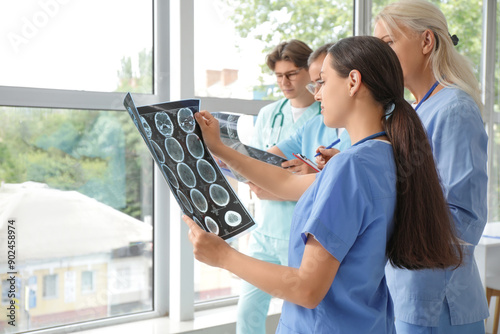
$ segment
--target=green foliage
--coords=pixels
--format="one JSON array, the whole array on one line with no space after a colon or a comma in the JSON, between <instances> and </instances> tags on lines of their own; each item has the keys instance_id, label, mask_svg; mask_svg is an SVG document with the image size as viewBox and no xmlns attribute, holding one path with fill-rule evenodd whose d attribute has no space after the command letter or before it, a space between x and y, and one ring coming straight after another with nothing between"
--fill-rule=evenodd
<instances>
[{"instance_id":1,"label":"green foliage","mask_svg":"<svg viewBox=\"0 0 500 334\"><path fill-rule=\"evenodd\" d=\"M353 34L353 0L295 0L291 1L277 0L223 0L232 10L230 17L234 24L237 34L242 38L251 38L265 42L263 55L268 53L278 44L289 39L298 39L309 45L313 50L322 45ZM263 84L263 76L270 71L265 64L265 57L262 58L260 81L261 85L254 88L258 91L267 91L267 95L262 99L276 99L281 97L281 92L270 89Z\"/></svg>"},{"instance_id":2,"label":"green foliage","mask_svg":"<svg viewBox=\"0 0 500 334\"><path fill-rule=\"evenodd\" d=\"M153 91L153 63L152 50L148 51L144 49L139 53L138 58L139 63L138 66L138 72L133 71L132 61L131 57L124 57L121 61L121 68L118 72L119 84L116 90L118 92L125 92L144 93L151 94Z\"/></svg>"},{"instance_id":3,"label":"green foliage","mask_svg":"<svg viewBox=\"0 0 500 334\"><path fill-rule=\"evenodd\" d=\"M147 197L151 192L152 168L150 159L141 138L127 112L90 111L24 108L12 108L2 107L0 111L0 157L0 182L15 183L33 181L45 183L54 188L65 190L76 190L139 219L145 215L151 214L151 202L143 206L143 197ZM122 58L122 68L118 74L120 84L116 91L127 91L152 93L152 52L144 50L138 56L139 61L138 72L134 73L131 58Z\"/></svg>"},{"instance_id":4,"label":"green foliage","mask_svg":"<svg viewBox=\"0 0 500 334\"><path fill-rule=\"evenodd\" d=\"M294 39L302 40L314 49L328 42L335 41L340 38L352 35L353 27L353 1L323 0L299 0L291 1L277 0L273 1L265 0L251 0L247 1L237 0L224 0L234 11L230 18L235 24L237 33L244 38L251 37L265 42L266 46L263 52L268 52L276 45L285 40Z\"/></svg>"},{"instance_id":5,"label":"green foliage","mask_svg":"<svg viewBox=\"0 0 500 334\"><path fill-rule=\"evenodd\" d=\"M433 3L443 12L448 22L448 27L451 35L456 34L460 40L456 47L459 52L465 56L472 62L476 75L479 81L482 46L482 1L458 0L448 1L450 0L429 0ZM373 1L372 11L373 17L386 5L395 1L381 0Z\"/></svg>"}]
</instances>

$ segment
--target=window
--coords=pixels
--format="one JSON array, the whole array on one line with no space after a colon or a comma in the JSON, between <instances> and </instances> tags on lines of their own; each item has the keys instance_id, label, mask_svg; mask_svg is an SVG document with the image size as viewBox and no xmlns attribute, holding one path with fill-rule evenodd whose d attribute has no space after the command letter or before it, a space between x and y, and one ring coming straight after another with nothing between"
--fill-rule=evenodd
<instances>
[{"instance_id":1,"label":"window","mask_svg":"<svg viewBox=\"0 0 500 334\"><path fill-rule=\"evenodd\" d=\"M353 1L341 0L324 0L312 2L301 0L288 1L285 6L281 2L232 0L194 0L195 30L195 72L195 95L205 97L235 98L252 100L275 99L281 97L274 78L265 64L265 56L276 45L285 40L300 39L314 49L324 44L352 34L353 28ZM320 15L309 15L312 11Z\"/></svg>"},{"instance_id":2,"label":"window","mask_svg":"<svg viewBox=\"0 0 500 334\"><path fill-rule=\"evenodd\" d=\"M16 219L22 267L18 268L20 277L33 277L43 284L37 292L36 285L22 280L18 291L29 289L32 307L28 310L29 317L19 318L20 326L33 329L143 311L152 310L152 297L139 290L152 290L152 278L149 272L152 256L152 162L140 136L126 112L79 110L0 107L0 124L9 124L0 128L0 155L2 159L0 195L0 205L8 216ZM112 269L117 263L135 268L138 273L136 279L142 282L141 287L125 293L109 284L114 279Z\"/></svg>"},{"instance_id":3,"label":"window","mask_svg":"<svg viewBox=\"0 0 500 334\"><path fill-rule=\"evenodd\" d=\"M195 47L194 58L195 95L203 97L220 97L229 102L226 110L237 111L229 104L230 99L265 100L281 98L281 93L277 87L275 78L265 64L265 56L276 45L285 40L300 39L314 49L324 44L352 34L353 28L353 2L344 0L325 0L314 2L297 0L288 2L286 7L278 3L253 7L248 1L236 0L227 1L223 0L194 0L195 31L194 35ZM203 302L239 296L240 279L226 271L207 266L195 261L195 302ZM231 184L249 211L253 212L258 206L258 199L251 197L248 186L231 180ZM241 251L246 251L249 234L233 241L231 245ZM313 11L320 13L318 17L308 15Z\"/></svg>"},{"instance_id":4,"label":"window","mask_svg":"<svg viewBox=\"0 0 500 334\"><path fill-rule=\"evenodd\" d=\"M2 288L1 305L7 305L10 303L9 292L9 291L11 287L11 281L8 280L3 278L1 288Z\"/></svg>"},{"instance_id":5,"label":"window","mask_svg":"<svg viewBox=\"0 0 500 334\"><path fill-rule=\"evenodd\" d=\"M83 271L81 275L81 289L82 293L87 293L94 292L95 290L95 272L91 271Z\"/></svg>"},{"instance_id":6,"label":"window","mask_svg":"<svg viewBox=\"0 0 500 334\"><path fill-rule=\"evenodd\" d=\"M43 297L46 298L57 298L58 292L58 275L56 274L52 274L50 275L44 275L43 278Z\"/></svg>"},{"instance_id":7,"label":"window","mask_svg":"<svg viewBox=\"0 0 500 334\"><path fill-rule=\"evenodd\" d=\"M498 41L500 34L500 7L497 3L496 24L496 48L494 66L494 89L490 91L493 95L493 111L490 115L491 119L491 125L487 128L490 132L489 134L490 156L488 157L489 163L489 199L488 214L490 222L500 222L500 44Z\"/></svg>"},{"instance_id":8,"label":"window","mask_svg":"<svg viewBox=\"0 0 500 334\"><path fill-rule=\"evenodd\" d=\"M31 0L0 3L0 24L6 36L1 42L4 62L0 67L0 212L4 213L6 207L15 207L13 200L35 194L36 200L12 215L18 219L20 248L19 269L21 280L16 281L24 314L14 332L37 331L68 331L96 326L91 321L99 319L106 323L131 321L175 312L167 305L176 291L169 292L172 275L179 275L181 284L193 280L191 263L174 270L170 259L191 260L191 255L169 254L169 244L177 235L170 236L170 229L180 220L168 215L175 201L170 201L167 187L162 179L153 177L154 171L149 154L122 107L123 92L131 91L139 106L181 98L201 97L208 110L224 110L255 114L266 101L280 97L274 78L265 66L265 56L272 46L285 39L300 38L313 48L353 33L353 6L365 1L335 0L308 1L294 0L271 10L262 22L257 22L246 0L106 1ZM461 38L459 46L477 65L480 52L481 20L481 3L460 0L453 2L438 1L449 19L455 7L461 10L450 22L450 30ZM195 263L193 292L197 303L238 297L239 279L232 274ZM494 168L490 172L490 219L500 219L498 152L500 138L497 116L494 127ZM182 33L193 32L193 39L182 40L180 49L173 44L172 20L179 17L176 6L187 6L188 24L179 22ZM171 74L180 66L172 54L183 49L188 51L182 59L190 70L170 85ZM240 196L251 212L255 202L244 184L234 184ZM499 114L499 66L496 66L495 97L495 111ZM5 276L1 272L2 303L9 301ZM103 223L91 214L95 211L115 217ZM241 237L232 244L241 250L246 248L246 237ZM375 0L372 7L374 14L384 4L386 0ZM0 247L5 235L0 227ZM63 211L68 211L69 218L61 219ZM303 26L288 24L296 21L304 22ZM0 317L0 328L5 328L4 318ZM192 90L183 83L195 83ZM86 204L73 206L72 200ZM120 222L110 228L109 221Z\"/></svg>"},{"instance_id":9,"label":"window","mask_svg":"<svg viewBox=\"0 0 500 334\"><path fill-rule=\"evenodd\" d=\"M129 0L125 3L117 0L103 2L98 0L80 1L45 0L46 1L30 0L15 2L3 2L0 6L0 29L6 33L0 42L3 52L0 85L26 87L66 89L109 92L118 91L128 91L152 93L152 62L151 55L153 39L152 30L152 1Z\"/></svg>"}]
</instances>

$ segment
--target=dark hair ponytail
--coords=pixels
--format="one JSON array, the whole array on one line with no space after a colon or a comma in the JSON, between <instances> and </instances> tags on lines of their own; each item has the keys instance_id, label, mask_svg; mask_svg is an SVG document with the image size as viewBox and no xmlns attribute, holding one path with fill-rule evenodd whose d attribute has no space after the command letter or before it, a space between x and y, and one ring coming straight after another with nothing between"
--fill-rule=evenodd
<instances>
[{"instance_id":1,"label":"dark hair ponytail","mask_svg":"<svg viewBox=\"0 0 500 334\"><path fill-rule=\"evenodd\" d=\"M442 190L428 138L425 130L416 112L404 99L404 91L403 74L398 58L392 49L378 38L366 36L358 36L344 39L336 43L329 51L332 57L332 66L342 77L346 77L354 68L360 72L364 84L370 91L373 97L388 113L382 120L386 133L392 144L397 173L397 200L394 218L395 219L394 232L387 245L386 252L392 265L400 268L415 269L456 267L460 265L463 256L459 241L455 234L453 221Z\"/></svg>"}]
</instances>

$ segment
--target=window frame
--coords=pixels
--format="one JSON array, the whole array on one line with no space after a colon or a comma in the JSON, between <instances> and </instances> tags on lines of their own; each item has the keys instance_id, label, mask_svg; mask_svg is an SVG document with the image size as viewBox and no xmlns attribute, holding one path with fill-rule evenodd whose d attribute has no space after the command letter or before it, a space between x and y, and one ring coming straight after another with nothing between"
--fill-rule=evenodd
<instances>
[{"instance_id":1,"label":"window frame","mask_svg":"<svg viewBox=\"0 0 500 334\"><path fill-rule=\"evenodd\" d=\"M59 295L58 291L59 289L59 275L56 273L50 273L45 275L44 274L42 281L42 298L45 300L57 299ZM49 277L54 279L54 283L53 281L54 287L54 293L51 295L46 295L47 284L49 283L48 280Z\"/></svg>"},{"instance_id":2,"label":"window frame","mask_svg":"<svg viewBox=\"0 0 500 334\"><path fill-rule=\"evenodd\" d=\"M96 289L96 272L93 270L82 270L81 272L81 276L80 293L83 294L90 294L95 293ZM91 283L90 288L91 289L86 289L84 290L84 280L84 274L90 274Z\"/></svg>"},{"instance_id":3,"label":"window frame","mask_svg":"<svg viewBox=\"0 0 500 334\"><path fill-rule=\"evenodd\" d=\"M164 316L169 313L169 276L168 263L164 257L169 255L169 207L162 204L170 199L168 187L162 180L161 172L155 168L153 175L153 269L153 310L139 313L112 317L75 324L67 324L52 328L43 329L32 331L36 333L66 333L70 331L89 329ZM126 112L122 103L126 93L110 92L102 92L7 86L0 86L0 96L1 106L87 110L105 110ZM169 57L163 56L169 54L170 46L170 1L152 0L153 6L153 61L153 94L134 94L134 100L139 105L153 104L168 101L170 97L170 80L169 76L170 66ZM53 297L42 297L47 300Z\"/></svg>"}]
</instances>

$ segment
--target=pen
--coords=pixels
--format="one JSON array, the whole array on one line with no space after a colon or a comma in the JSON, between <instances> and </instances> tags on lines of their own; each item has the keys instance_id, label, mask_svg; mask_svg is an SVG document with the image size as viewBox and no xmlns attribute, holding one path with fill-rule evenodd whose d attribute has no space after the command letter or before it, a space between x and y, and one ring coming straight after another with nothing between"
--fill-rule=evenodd
<instances>
[{"instance_id":1,"label":"pen","mask_svg":"<svg viewBox=\"0 0 500 334\"><path fill-rule=\"evenodd\" d=\"M340 142L340 138L339 138L336 140L331 144L324 149L330 149L334 146ZM314 157L316 157L320 155L321 153L318 152Z\"/></svg>"},{"instance_id":2,"label":"pen","mask_svg":"<svg viewBox=\"0 0 500 334\"><path fill-rule=\"evenodd\" d=\"M500 239L500 236L487 235L483 235L483 237L488 238Z\"/></svg>"}]
</instances>

